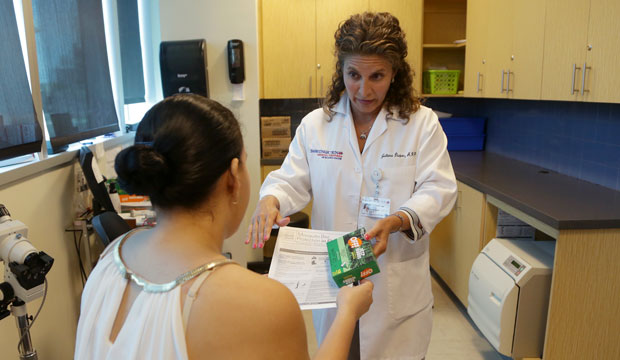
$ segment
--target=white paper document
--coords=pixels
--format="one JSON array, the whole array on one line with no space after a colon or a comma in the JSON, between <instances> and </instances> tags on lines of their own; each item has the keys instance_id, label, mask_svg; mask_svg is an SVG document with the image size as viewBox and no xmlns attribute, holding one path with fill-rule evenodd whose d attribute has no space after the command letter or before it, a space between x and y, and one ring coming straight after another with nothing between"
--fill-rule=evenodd
<instances>
[{"instance_id":1,"label":"white paper document","mask_svg":"<svg viewBox=\"0 0 620 360\"><path fill-rule=\"evenodd\" d=\"M330 308L336 307L336 297L339 289L332 277L326 243L347 233L339 232L315 230L291 227L284 227L279 229L278 235L270 267L268 276L282 283L291 290L303 310L311 309Z\"/></svg>"}]
</instances>

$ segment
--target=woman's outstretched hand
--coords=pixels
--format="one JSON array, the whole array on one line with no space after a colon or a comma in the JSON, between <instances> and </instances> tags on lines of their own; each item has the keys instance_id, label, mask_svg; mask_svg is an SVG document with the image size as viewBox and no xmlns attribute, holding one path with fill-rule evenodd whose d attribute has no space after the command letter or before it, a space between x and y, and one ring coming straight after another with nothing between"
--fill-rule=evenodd
<instances>
[{"instance_id":1,"label":"woman's outstretched hand","mask_svg":"<svg viewBox=\"0 0 620 360\"><path fill-rule=\"evenodd\" d=\"M368 311L373 301L372 294L374 284L370 281L365 279L361 281L360 285L351 287L347 286L341 288L338 293L337 298L337 305L339 314L342 311L352 316L357 320Z\"/></svg>"},{"instance_id":2,"label":"woman's outstretched hand","mask_svg":"<svg viewBox=\"0 0 620 360\"><path fill-rule=\"evenodd\" d=\"M282 217L279 210L279 201L275 196L269 195L262 198L258 203L254 212L250 223L248 227L248 235L245 244L250 244L251 242L253 248L262 248L265 242L269 239L272 227L274 223L281 227L288 225L290 221L290 217Z\"/></svg>"},{"instance_id":3,"label":"woman's outstretched hand","mask_svg":"<svg viewBox=\"0 0 620 360\"><path fill-rule=\"evenodd\" d=\"M373 252L376 257L378 257L384 253L387 248L387 244L390 233L397 231L403 225L400 219L395 216L391 215L379 220L375 224L365 235L365 240L370 240L373 238L377 239L373 248Z\"/></svg>"}]
</instances>

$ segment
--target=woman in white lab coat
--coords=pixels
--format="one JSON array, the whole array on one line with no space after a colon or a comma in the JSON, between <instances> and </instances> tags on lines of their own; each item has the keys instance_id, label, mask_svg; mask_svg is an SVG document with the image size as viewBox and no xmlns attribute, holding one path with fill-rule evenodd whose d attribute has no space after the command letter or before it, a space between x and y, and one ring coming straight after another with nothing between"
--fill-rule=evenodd
<instances>
[{"instance_id":1,"label":"woman in white lab coat","mask_svg":"<svg viewBox=\"0 0 620 360\"><path fill-rule=\"evenodd\" d=\"M365 13L352 16L340 26L336 33L336 71L323 108L313 111L303 119L290 146L289 152L280 169L269 174L261 188L260 197L249 228L247 242L254 247L262 247L274 223L284 227L289 221L285 216L302 210L312 198L312 229L349 232L363 226L368 230L368 239L375 239L374 249L381 272L374 277L373 306L360 320L361 359L423 359L430 340L433 301L429 268L429 234L441 219L448 214L456 200L456 182L447 149L447 140L435 114L428 108L421 105L413 90L411 69L405 60L407 48L403 33L396 18L387 13ZM335 313L329 310L319 310L313 314L318 340L322 341Z\"/></svg>"}]
</instances>

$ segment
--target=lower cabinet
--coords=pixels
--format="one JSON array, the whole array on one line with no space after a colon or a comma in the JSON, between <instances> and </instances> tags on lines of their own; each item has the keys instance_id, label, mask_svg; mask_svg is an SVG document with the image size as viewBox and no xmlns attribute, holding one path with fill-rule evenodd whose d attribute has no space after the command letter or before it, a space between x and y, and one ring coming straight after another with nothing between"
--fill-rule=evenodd
<instances>
[{"instance_id":1,"label":"lower cabinet","mask_svg":"<svg viewBox=\"0 0 620 360\"><path fill-rule=\"evenodd\" d=\"M465 307L467 307L468 287L469 276L472 264L484 245L486 203L484 194L458 181L458 196L456 204L451 213L439 223L430 235L430 265L457 297Z\"/></svg>"}]
</instances>

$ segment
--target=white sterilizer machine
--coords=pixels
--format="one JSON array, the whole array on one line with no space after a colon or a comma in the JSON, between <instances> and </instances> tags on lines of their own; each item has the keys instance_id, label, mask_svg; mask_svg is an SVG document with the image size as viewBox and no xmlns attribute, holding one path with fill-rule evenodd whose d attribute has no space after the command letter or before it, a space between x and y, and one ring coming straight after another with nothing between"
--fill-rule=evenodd
<instances>
[{"instance_id":1,"label":"white sterilizer machine","mask_svg":"<svg viewBox=\"0 0 620 360\"><path fill-rule=\"evenodd\" d=\"M534 357L542 357L555 249L555 241L514 240L496 238L490 241L474 261L469 278L468 313L476 325L496 350L502 354L513 358Z\"/></svg>"}]
</instances>

